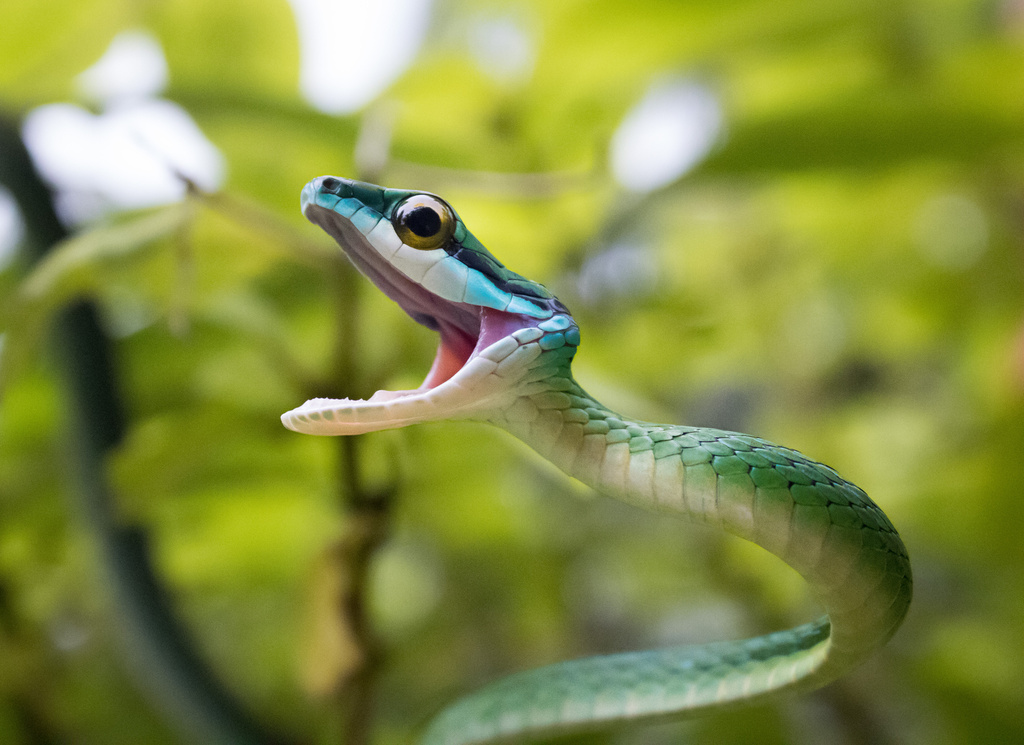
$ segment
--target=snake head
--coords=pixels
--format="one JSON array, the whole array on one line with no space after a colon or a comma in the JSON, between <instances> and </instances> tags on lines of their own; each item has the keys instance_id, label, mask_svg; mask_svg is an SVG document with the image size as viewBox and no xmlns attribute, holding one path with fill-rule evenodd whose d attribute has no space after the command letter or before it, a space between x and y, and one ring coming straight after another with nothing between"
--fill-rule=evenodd
<instances>
[{"instance_id":1,"label":"snake head","mask_svg":"<svg viewBox=\"0 0 1024 745\"><path fill-rule=\"evenodd\" d=\"M579 341L579 331L567 308L542 285L508 270L470 233L454 209L440 197L424 192L391 189L328 175L309 182L302 191L301 206L305 217L334 237L354 265L417 322L439 333L438 353L420 388L407 391L379 391L367 400L314 398L281 416L285 427L308 434L352 434L398 427L422 421L459 418L487 419L516 405L517 399L551 389L553 379L569 380L569 366Z\"/></svg>"}]
</instances>

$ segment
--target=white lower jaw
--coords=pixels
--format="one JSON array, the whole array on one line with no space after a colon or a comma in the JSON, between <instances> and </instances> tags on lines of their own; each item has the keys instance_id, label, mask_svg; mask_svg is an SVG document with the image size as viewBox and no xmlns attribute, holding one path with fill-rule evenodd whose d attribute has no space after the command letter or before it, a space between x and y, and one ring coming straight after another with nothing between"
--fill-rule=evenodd
<instances>
[{"instance_id":1,"label":"white lower jaw","mask_svg":"<svg viewBox=\"0 0 1024 745\"><path fill-rule=\"evenodd\" d=\"M408 391L378 391L368 400L332 399L320 398L312 399L281 416L282 422L289 429L306 434L327 435L348 435L401 427L421 422L448 419L485 418L493 411L510 405L521 392L516 382L525 364L539 356L540 350L512 355L522 348L509 337L497 342L475 356L448 380L433 388Z\"/></svg>"},{"instance_id":2,"label":"white lower jaw","mask_svg":"<svg viewBox=\"0 0 1024 745\"><path fill-rule=\"evenodd\" d=\"M281 419L284 426L296 432L319 435L349 435L400 427L427 420L444 418L439 411L435 393L436 389L424 391L378 391L368 400L315 398L282 415Z\"/></svg>"}]
</instances>

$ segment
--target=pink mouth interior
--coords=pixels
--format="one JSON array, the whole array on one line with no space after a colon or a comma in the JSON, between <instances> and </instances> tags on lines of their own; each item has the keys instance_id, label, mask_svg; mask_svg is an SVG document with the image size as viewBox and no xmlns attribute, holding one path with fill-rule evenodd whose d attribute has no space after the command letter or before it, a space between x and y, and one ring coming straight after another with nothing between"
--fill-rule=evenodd
<instances>
[{"instance_id":1,"label":"pink mouth interior","mask_svg":"<svg viewBox=\"0 0 1024 745\"><path fill-rule=\"evenodd\" d=\"M439 331L441 339L433 364L420 389L432 389L447 381L459 371L473 357L494 343L518 330L535 324L536 320L522 315L481 307L480 312L480 329L476 339L459 327L445 323L441 323Z\"/></svg>"}]
</instances>

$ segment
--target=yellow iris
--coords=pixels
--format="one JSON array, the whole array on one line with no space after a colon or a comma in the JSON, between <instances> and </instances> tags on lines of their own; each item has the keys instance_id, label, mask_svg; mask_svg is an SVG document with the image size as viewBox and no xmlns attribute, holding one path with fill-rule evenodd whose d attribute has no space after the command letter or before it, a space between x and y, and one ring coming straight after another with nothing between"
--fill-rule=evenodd
<instances>
[{"instance_id":1,"label":"yellow iris","mask_svg":"<svg viewBox=\"0 0 1024 745\"><path fill-rule=\"evenodd\" d=\"M419 250L430 250L440 248L447 244L455 232L456 222L454 212L445 202L434 196L422 194L409 197L397 207L392 218L392 224L398 236L404 244Z\"/></svg>"}]
</instances>

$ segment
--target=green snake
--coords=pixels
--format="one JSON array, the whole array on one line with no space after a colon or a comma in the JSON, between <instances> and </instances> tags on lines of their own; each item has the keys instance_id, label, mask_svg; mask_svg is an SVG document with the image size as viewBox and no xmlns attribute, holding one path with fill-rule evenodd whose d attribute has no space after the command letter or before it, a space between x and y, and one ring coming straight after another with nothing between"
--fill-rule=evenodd
<instances>
[{"instance_id":1,"label":"green snake","mask_svg":"<svg viewBox=\"0 0 1024 745\"><path fill-rule=\"evenodd\" d=\"M795 451L749 435L715 429L640 422L607 409L577 384L570 369L581 335L569 310L546 288L507 269L468 230L452 207L435 195L326 176L307 183L300 198L304 215L337 240L355 266L418 322L440 333L439 351L422 385L415 390L379 391L367 400L315 398L281 416L285 426L298 432L322 435L351 435L437 420L466 419L490 422L510 432L567 473L603 493L635 505L718 526L777 555L805 578L827 615L809 624L751 639L629 653L564 662L509 676L455 702L431 721L422 741L430 745L518 742L618 724L687 716L760 700L776 692L817 688L846 672L892 636L906 614L913 593L907 550L887 517L861 489L841 478L834 470Z\"/></svg>"}]
</instances>

